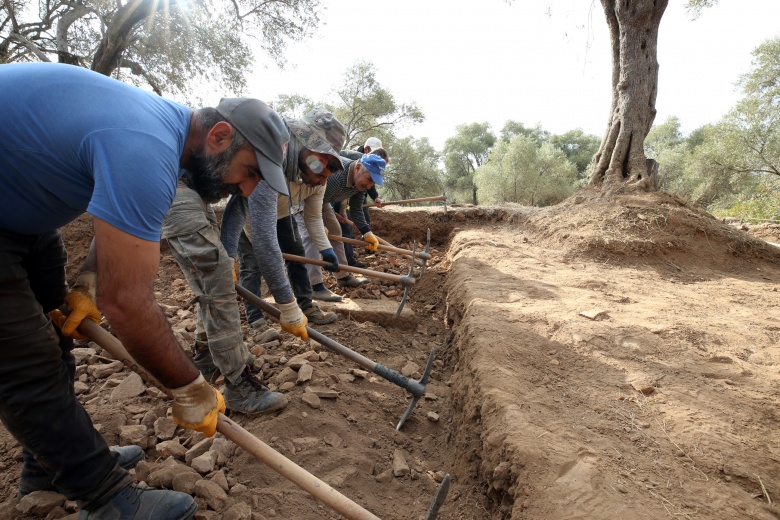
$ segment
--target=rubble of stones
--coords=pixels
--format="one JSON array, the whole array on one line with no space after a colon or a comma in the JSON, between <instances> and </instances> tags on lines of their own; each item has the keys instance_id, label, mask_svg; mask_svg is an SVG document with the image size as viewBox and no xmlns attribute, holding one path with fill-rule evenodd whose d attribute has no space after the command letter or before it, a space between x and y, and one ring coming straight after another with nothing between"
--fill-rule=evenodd
<instances>
[{"instance_id":1,"label":"rubble of stones","mask_svg":"<svg viewBox=\"0 0 780 520\"><path fill-rule=\"evenodd\" d=\"M146 384L138 374L132 372L93 342L79 341L73 351L76 362L75 394L93 419L98 432L118 434L117 445L138 445L146 451L146 458L130 471L137 483L160 489L171 489L193 495L198 506L195 520L263 520L278 514L262 506L262 497L231 475L229 463L240 448L219 433L208 439L203 434L180 427L172 421L170 403L163 391ZM285 333L282 340L257 345L251 332L246 332L245 342L255 357L253 369L272 390L288 392L304 384L300 399L312 409L320 409L323 400L339 399L339 386L363 379L376 382L379 378L347 362L343 364L343 372L314 380L315 364L322 363L333 366L328 360L331 353L313 340L307 343ZM79 506L56 492L36 491L22 498L15 506L19 513L49 520L62 519L77 520ZM387 465L379 464L373 472L376 482L386 483L395 478L419 478L424 475L440 483L445 472L427 469L418 461L408 462L409 452L402 446L393 450ZM159 303L171 323L176 339L186 350L193 343L196 320L192 309ZM398 296L397 284L382 282L368 284L353 290L331 289L354 298L384 299ZM400 262L394 258L368 256L372 269L397 274L401 273ZM157 294L158 301L166 300L187 301L189 289L184 279L176 279L171 285L171 295ZM327 433L323 439L308 437L292 439L293 447L299 443L323 442L329 446L340 446L344 442L334 433ZM404 376L420 379L421 366L409 360L400 371ZM106 426L98 422L98 417L106 418L105 409L115 409L117 413L110 414L112 425ZM21 447L12 448L11 458L21 467ZM429 410L425 416L428 421L437 422L440 414ZM426 392L425 402L436 402L439 398L432 392ZM419 332L427 335L427 328L421 324ZM435 368L441 368L442 362L436 359ZM225 384L221 377L216 382L217 386ZM289 352L301 352L288 358ZM347 421L358 421L350 415ZM350 475L340 475L342 480Z\"/></svg>"}]
</instances>

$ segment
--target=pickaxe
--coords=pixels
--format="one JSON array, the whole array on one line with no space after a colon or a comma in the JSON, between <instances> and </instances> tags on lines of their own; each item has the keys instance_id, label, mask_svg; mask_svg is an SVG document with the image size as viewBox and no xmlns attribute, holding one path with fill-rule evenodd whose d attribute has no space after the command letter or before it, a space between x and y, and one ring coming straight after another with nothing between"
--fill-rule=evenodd
<instances>
[{"instance_id":1,"label":"pickaxe","mask_svg":"<svg viewBox=\"0 0 780 520\"><path fill-rule=\"evenodd\" d=\"M282 455L220 412L218 417L217 431L252 455L259 461L289 480L338 513L351 520L381 520L377 516L346 497L326 483ZM170 392L139 365L133 359L119 340L91 320L82 320L78 330L97 344L126 366L141 376L146 382L155 386L170 396ZM434 520L448 492L450 477L447 473L435 494L428 512L425 520Z\"/></svg>"},{"instance_id":2,"label":"pickaxe","mask_svg":"<svg viewBox=\"0 0 780 520\"><path fill-rule=\"evenodd\" d=\"M418 253L419 257L424 259L424 263L421 267L420 279L424 274L427 262L430 257L429 249L431 236L430 229L428 227L427 236L427 240L424 252L422 253ZM380 243L380 248L383 246L398 249L387 241L375 235L377 239Z\"/></svg>"},{"instance_id":3,"label":"pickaxe","mask_svg":"<svg viewBox=\"0 0 780 520\"><path fill-rule=\"evenodd\" d=\"M414 398L396 426L396 430L400 430L419 399L425 394L425 390L433 364L435 353L435 347L431 351L423 375L419 381L415 381L397 372L371 360L328 337L307 325L306 329L310 337L332 351L353 361L362 367L397 385L410 392ZM278 320L281 312L275 307L237 283L236 290L240 296L273 317Z\"/></svg>"},{"instance_id":4,"label":"pickaxe","mask_svg":"<svg viewBox=\"0 0 780 520\"><path fill-rule=\"evenodd\" d=\"M435 201L445 201L446 205L446 195L440 195L440 196L410 199L391 201L381 203L383 206L392 205L408 204L415 203ZM375 203L362 204L364 208L369 207L374 207L378 205Z\"/></svg>"},{"instance_id":5,"label":"pickaxe","mask_svg":"<svg viewBox=\"0 0 780 520\"><path fill-rule=\"evenodd\" d=\"M351 272L365 276L383 279L403 284L405 286L403 296L400 304L395 314L395 318L399 317L411 288L415 281L413 274L413 262L410 268L410 272L406 275L398 275L387 273L340 264L338 267L340 271ZM326 267L332 265L331 263L291 254L283 253L282 255L285 260L311 264Z\"/></svg>"},{"instance_id":6,"label":"pickaxe","mask_svg":"<svg viewBox=\"0 0 780 520\"><path fill-rule=\"evenodd\" d=\"M336 235L328 234L327 236L329 240L342 242L365 247L370 243L360 240ZM379 251L384 251L393 252L408 257L412 257L412 251L408 249L399 248L391 245L379 244ZM427 262L431 255L428 252L415 253L418 258L415 263L422 268L423 273Z\"/></svg>"}]
</instances>

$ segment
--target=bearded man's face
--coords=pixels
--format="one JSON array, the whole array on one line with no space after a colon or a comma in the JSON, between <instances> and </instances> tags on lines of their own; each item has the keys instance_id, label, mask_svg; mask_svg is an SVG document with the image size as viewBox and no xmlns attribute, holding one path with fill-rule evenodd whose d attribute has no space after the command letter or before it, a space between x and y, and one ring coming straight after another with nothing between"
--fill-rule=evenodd
<instances>
[{"instance_id":1,"label":"bearded man's face","mask_svg":"<svg viewBox=\"0 0 780 520\"><path fill-rule=\"evenodd\" d=\"M236 195L241 193L239 186L234 184L225 184L224 181L229 171L230 162L241 149L235 138L229 148L221 152L211 155L206 154L203 148L191 154L190 161L187 167L191 174L192 187L205 201L211 203L216 202L232 194Z\"/></svg>"}]
</instances>

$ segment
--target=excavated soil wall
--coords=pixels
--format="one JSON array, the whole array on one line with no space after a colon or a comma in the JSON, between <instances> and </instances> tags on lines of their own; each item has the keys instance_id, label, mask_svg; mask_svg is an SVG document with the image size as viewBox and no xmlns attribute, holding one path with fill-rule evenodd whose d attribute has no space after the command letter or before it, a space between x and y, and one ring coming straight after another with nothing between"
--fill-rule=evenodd
<instances>
[{"instance_id":1,"label":"excavated soil wall","mask_svg":"<svg viewBox=\"0 0 780 520\"><path fill-rule=\"evenodd\" d=\"M316 329L361 354L416 380L433 348L437 353L425 396L399 432L394 427L409 404L409 393L315 343L306 344L283 333L281 342L259 345L245 326L245 341L256 355L255 367L265 382L289 396L290 406L272 416L230 417L266 443L382 519L422 518L444 472L453 476L450 494L438 517L444 519L779 518L771 497L780 496L780 441L776 433L780 395L780 333L777 325L780 250L673 203L632 199L602 205L571 201L560 211L509 206L498 208L389 208L371 211L376 234L399 247L423 246L429 228L431 256L425 275L414 286L405 307L413 324L360 318L357 310L339 309L340 321ZM223 494L191 490L199 506L198 519L339 518L333 511L223 439L205 446L214 467L193 463L194 453L203 449L202 436L168 425L169 406L154 389L119 399L114 392L128 385L132 376L92 343L79 344L78 396L110 444L125 444L132 429L146 445L146 459L135 471L137 479L170 488L172 470L217 484ZM21 465L20 448L0 427L0 520L77 517L75 503L43 501L21 509L14 497ZM158 298L183 346L192 343L192 294L164 245L156 288ZM402 298L398 285L373 281L360 289L343 290L329 278L326 285L356 302L369 300L392 307ZM72 275L86 252L92 231L86 217L64 228ZM398 274L408 270L407 261L387 254L372 255L358 248L360 259L375 269Z\"/></svg>"}]
</instances>

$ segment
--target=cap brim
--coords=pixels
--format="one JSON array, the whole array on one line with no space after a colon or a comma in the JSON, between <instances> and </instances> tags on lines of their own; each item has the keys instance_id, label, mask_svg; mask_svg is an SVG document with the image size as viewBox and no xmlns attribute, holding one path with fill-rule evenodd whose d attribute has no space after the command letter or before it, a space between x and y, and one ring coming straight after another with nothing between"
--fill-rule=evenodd
<instances>
[{"instance_id":1,"label":"cap brim","mask_svg":"<svg viewBox=\"0 0 780 520\"><path fill-rule=\"evenodd\" d=\"M289 196L289 191L285 176L281 166L268 159L256 150L255 151L257 160L260 171L263 178L274 190L283 195Z\"/></svg>"},{"instance_id":2,"label":"cap brim","mask_svg":"<svg viewBox=\"0 0 780 520\"><path fill-rule=\"evenodd\" d=\"M372 172L366 168L369 172L371 177L375 184L381 187L383 186L383 179L382 175L378 174L376 174Z\"/></svg>"}]
</instances>

